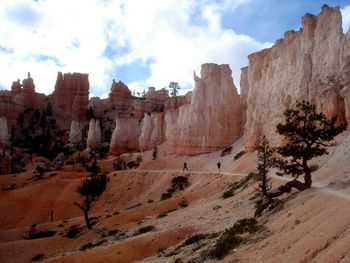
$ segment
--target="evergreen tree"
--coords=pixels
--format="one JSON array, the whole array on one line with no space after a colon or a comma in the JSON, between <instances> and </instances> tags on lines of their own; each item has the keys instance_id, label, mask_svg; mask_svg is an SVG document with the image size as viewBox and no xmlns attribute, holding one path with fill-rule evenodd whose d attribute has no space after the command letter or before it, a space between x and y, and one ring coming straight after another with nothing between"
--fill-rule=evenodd
<instances>
[{"instance_id":1,"label":"evergreen tree","mask_svg":"<svg viewBox=\"0 0 350 263\"><path fill-rule=\"evenodd\" d=\"M152 156L153 160L157 159L158 155L158 150L156 146L155 145L153 149Z\"/></svg>"},{"instance_id":2,"label":"evergreen tree","mask_svg":"<svg viewBox=\"0 0 350 263\"><path fill-rule=\"evenodd\" d=\"M289 174L295 177L294 183L290 183L288 187L294 187L301 190L311 187L312 183L311 172L309 161L314 158L328 153L326 149L328 145L327 143L333 140L335 136L342 132L346 127L346 125L337 125L337 116L328 119L323 113L316 113L316 107L309 102L303 101L301 102L297 102L296 109L289 109L284 112L285 119L285 123L279 123L277 126L277 132L285 137L287 141L285 145L277 148L277 152L286 159L281 160L277 160L276 165L283 172L280 174ZM295 180L304 173L304 183Z\"/></svg>"},{"instance_id":3,"label":"evergreen tree","mask_svg":"<svg viewBox=\"0 0 350 263\"><path fill-rule=\"evenodd\" d=\"M81 196L84 200L80 203L76 202L74 204L80 208L83 211L86 224L87 228L90 229L92 228L92 225L90 221L89 216L88 214L91 208L92 203L98 200L98 199L102 194L105 191L108 180L108 179L107 175L103 173L103 174L98 175L93 173L92 175L86 178L78 188L77 191Z\"/></svg>"},{"instance_id":4,"label":"evergreen tree","mask_svg":"<svg viewBox=\"0 0 350 263\"><path fill-rule=\"evenodd\" d=\"M176 100L176 98L180 88L179 84L176 82L170 82L169 87L171 96L175 97Z\"/></svg>"},{"instance_id":5,"label":"evergreen tree","mask_svg":"<svg viewBox=\"0 0 350 263\"><path fill-rule=\"evenodd\" d=\"M269 180L268 176L269 168L273 166L274 162L272 157L274 150L270 148L268 139L264 136L262 140L257 149L257 155L258 161L257 159L258 178L260 182L259 185L259 191L263 197L267 196L267 194L270 189L269 185L268 184Z\"/></svg>"}]
</instances>

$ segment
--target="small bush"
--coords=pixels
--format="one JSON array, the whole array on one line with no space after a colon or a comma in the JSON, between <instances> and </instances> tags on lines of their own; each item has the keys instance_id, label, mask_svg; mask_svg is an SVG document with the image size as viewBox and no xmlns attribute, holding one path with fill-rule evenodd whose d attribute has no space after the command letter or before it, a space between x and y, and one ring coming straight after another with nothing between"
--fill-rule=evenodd
<instances>
[{"instance_id":1,"label":"small bush","mask_svg":"<svg viewBox=\"0 0 350 263\"><path fill-rule=\"evenodd\" d=\"M222 196L223 198L224 199L234 196L234 192L231 188L230 190L225 191Z\"/></svg>"},{"instance_id":2,"label":"small bush","mask_svg":"<svg viewBox=\"0 0 350 263\"><path fill-rule=\"evenodd\" d=\"M174 261L174 263L183 263L183 262L180 258L176 258Z\"/></svg>"},{"instance_id":3,"label":"small bush","mask_svg":"<svg viewBox=\"0 0 350 263\"><path fill-rule=\"evenodd\" d=\"M85 244L82 246L81 246L80 250L85 250L90 249L94 247L100 246L108 241L106 240L101 240L95 243L89 242Z\"/></svg>"},{"instance_id":4,"label":"small bush","mask_svg":"<svg viewBox=\"0 0 350 263\"><path fill-rule=\"evenodd\" d=\"M162 218L167 216L168 215L167 212L162 212L164 213L160 213L157 217L158 218Z\"/></svg>"},{"instance_id":5,"label":"small bush","mask_svg":"<svg viewBox=\"0 0 350 263\"><path fill-rule=\"evenodd\" d=\"M211 256L214 258L220 259L227 255L230 250L240 245L243 240L241 237L237 236L233 233L232 233L228 230L227 229L217 241L214 248L211 252Z\"/></svg>"},{"instance_id":6,"label":"small bush","mask_svg":"<svg viewBox=\"0 0 350 263\"><path fill-rule=\"evenodd\" d=\"M182 199L178 204L183 208L187 207L188 205L188 201L186 199Z\"/></svg>"},{"instance_id":7,"label":"small bush","mask_svg":"<svg viewBox=\"0 0 350 263\"><path fill-rule=\"evenodd\" d=\"M230 250L240 245L244 240L243 238L238 235L242 234L246 232L251 234L261 229L263 226L259 225L255 218L245 218L239 220L230 228L225 230L224 232L217 241L214 248L211 252L211 257L215 258L220 259L227 255Z\"/></svg>"},{"instance_id":8,"label":"small bush","mask_svg":"<svg viewBox=\"0 0 350 263\"><path fill-rule=\"evenodd\" d=\"M206 234L197 234L193 236L192 236L185 240L186 241L182 244L185 246L190 245L194 243L196 243L201 240L206 238L210 235Z\"/></svg>"},{"instance_id":9,"label":"small bush","mask_svg":"<svg viewBox=\"0 0 350 263\"><path fill-rule=\"evenodd\" d=\"M151 199L150 199L146 202L149 203L153 203L155 201Z\"/></svg>"},{"instance_id":10,"label":"small bush","mask_svg":"<svg viewBox=\"0 0 350 263\"><path fill-rule=\"evenodd\" d=\"M31 261L36 261L41 260L46 256L42 253L36 255L31 258Z\"/></svg>"},{"instance_id":11,"label":"small bush","mask_svg":"<svg viewBox=\"0 0 350 263\"><path fill-rule=\"evenodd\" d=\"M146 226L139 229L138 230L135 234L136 235L138 235L146 233L151 231L155 229L156 228L152 225L148 225L150 226Z\"/></svg>"},{"instance_id":12,"label":"small bush","mask_svg":"<svg viewBox=\"0 0 350 263\"><path fill-rule=\"evenodd\" d=\"M164 200L169 199L172 197L172 194L168 192L164 193L162 193L160 200Z\"/></svg>"},{"instance_id":13,"label":"small bush","mask_svg":"<svg viewBox=\"0 0 350 263\"><path fill-rule=\"evenodd\" d=\"M82 229L83 228L78 226L80 225L74 225L70 227L67 232L64 236L65 237L72 238L76 238L80 233Z\"/></svg>"},{"instance_id":14,"label":"small bush","mask_svg":"<svg viewBox=\"0 0 350 263\"><path fill-rule=\"evenodd\" d=\"M221 152L221 156L223 156L231 154L232 148L232 146L228 147L227 147Z\"/></svg>"},{"instance_id":15,"label":"small bush","mask_svg":"<svg viewBox=\"0 0 350 263\"><path fill-rule=\"evenodd\" d=\"M245 151L241 151L239 152L234 156L234 160L237 160L246 153Z\"/></svg>"}]
</instances>

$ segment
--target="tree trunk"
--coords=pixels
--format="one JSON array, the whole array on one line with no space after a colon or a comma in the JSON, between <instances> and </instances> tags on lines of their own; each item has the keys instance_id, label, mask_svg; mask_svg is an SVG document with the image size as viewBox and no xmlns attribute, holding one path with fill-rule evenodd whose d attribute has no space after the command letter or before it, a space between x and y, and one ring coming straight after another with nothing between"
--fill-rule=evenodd
<instances>
[{"instance_id":1,"label":"tree trunk","mask_svg":"<svg viewBox=\"0 0 350 263\"><path fill-rule=\"evenodd\" d=\"M92 229L92 226L89 219L88 215L88 211L86 208L84 211L84 217L86 224L86 225L88 229Z\"/></svg>"},{"instance_id":2,"label":"tree trunk","mask_svg":"<svg viewBox=\"0 0 350 263\"><path fill-rule=\"evenodd\" d=\"M305 186L308 188L310 188L312 184L311 173L309 168L307 168L307 170L305 172L304 178Z\"/></svg>"}]
</instances>

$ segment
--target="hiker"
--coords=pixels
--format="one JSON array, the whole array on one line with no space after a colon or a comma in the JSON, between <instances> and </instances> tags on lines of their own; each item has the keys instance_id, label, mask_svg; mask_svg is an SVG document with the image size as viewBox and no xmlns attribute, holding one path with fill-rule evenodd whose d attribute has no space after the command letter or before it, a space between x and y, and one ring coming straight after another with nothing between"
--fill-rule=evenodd
<instances>
[{"instance_id":1,"label":"hiker","mask_svg":"<svg viewBox=\"0 0 350 263\"><path fill-rule=\"evenodd\" d=\"M184 161L183 171L187 170L188 171L187 163L185 162Z\"/></svg>"},{"instance_id":2,"label":"hiker","mask_svg":"<svg viewBox=\"0 0 350 263\"><path fill-rule=\"evenodd\" d=\"M217 161L217 166L219 170L220 171L221 171L220 167L221 169L221 165L220 160L218 163Z\"/></svg>"}]
</instances>

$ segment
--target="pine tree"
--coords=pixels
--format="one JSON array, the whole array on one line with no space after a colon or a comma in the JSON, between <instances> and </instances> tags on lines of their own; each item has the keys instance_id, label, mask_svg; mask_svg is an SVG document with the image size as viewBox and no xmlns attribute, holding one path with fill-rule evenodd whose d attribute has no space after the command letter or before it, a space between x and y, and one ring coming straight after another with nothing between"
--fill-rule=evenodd
<instances>
[{"instance_id":1,"label":"pine tree","mask_svg":"<svg viewBox=\"0 0 350 263\"><path fill-rule=\"evenodd\" d=\"M337 125L337 116L328 119L323 113L316 113L316 107L309 102L303 101L301 102L297 102L295 109L289 109L284 112L285 119L285 123L279 123L277 126L277 132L285 137L287 141L285 145L277 148L277 152L285 159L277 161L277 166L283 172L280 174L289 174L295 177L294 183L291 182L288 186L303 190L312 186L311 170L308 161L314 158L328 153L326 149L328 145L327 143L333 140L335 136L342 132L346 127L346 125ZM304 174L304 184L296 180L301 174Z\"/></svg>"},{"instance_id":2,"label":"pine tree","mask_svg":"<svg viewBox=\"0 0 350 263\"><path fill-rule=\"evenodd\" d=\"M257 149L257 155L258 161L257 159L258 178L260 182L259 185L259 192L261 192L262 197L265 197L270 189L268 183L270 179L268 177L269 168L273 166L274 162L272 157L274 150L269 146L269 142L265 135L262 139L262 140Z\"/></svg>"},{"instance_id":3,"label":"pine tree","mask_svg":"<svg viewBox=\"0 0 350 263\"><path fill-rule=\"evenodd\" d=\"M81 196L84 200L80 203L76 202L74 204L80 208L83 211L86 224L87 228L89 229L93 228L89 218L88 214L91 208L92 203L98 200L98 199L102 194L106 188L107 183L108 179L107 175L103 173L104 174L97 175L99 174L93 174L85 179L82 183L77 189L77 191Z\"/></svg>"}]
</instances>

